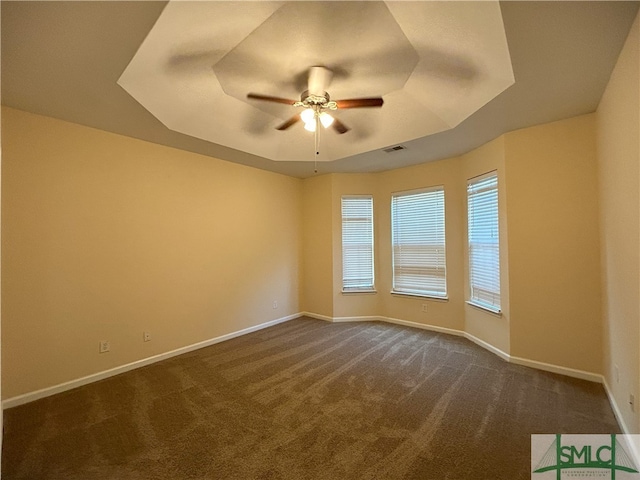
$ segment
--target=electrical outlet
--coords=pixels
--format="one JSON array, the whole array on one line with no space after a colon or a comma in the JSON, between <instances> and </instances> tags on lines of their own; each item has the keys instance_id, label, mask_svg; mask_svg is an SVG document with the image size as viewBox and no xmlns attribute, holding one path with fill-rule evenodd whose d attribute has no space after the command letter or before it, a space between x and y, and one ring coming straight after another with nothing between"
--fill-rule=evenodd
<instances>
[{"instance_id":1,"label":"electrical outlet","mask_svg":"<svg viewBox=\"0 0 640 480\"><path fill-rule=\"evenodd\" d=\"M635 411L635 398L634 394L630 394L629 397L629 402L632 413L633 412Z\"/></svg>"},{"instance_id":2,"label":"electrical outlet","mask_svg":"<svg viewBox=\"0 0 640 480\"><path fill-rule=\"evenodd\" d=\"M108 341L100 341L99 346L99 353L106 353L110 351L110 342Z\"/></svg>"},{"instance_id":3,"label":"electrical outlet","mask_svg":"<svg viewBox=\"0 0 640 480\"><path fill-rule=\"evenodd\" d=\"M620 379L619 373L619 369L617 365L614 364L614 372L615 382L618 383L619 383Z\"/></svg>"},{"instance_id":4,"label":"electrical outlet","mask_svg":"<svg viewBox=\"0 0 640 480\"><path fill-rule=\"evenodd\" d=\"M150 332L143 332L143 341L145 342L149 342L151 340L151 336Z\"/></svg>"},{"instance_id":5,"label":"electrical outlet","mask_svg":"<svg viewBox=\"0 0 640 480\"><path fill-rule=\"evenodd\" d=\"M424 303L423 305L422 303L421 310L423 313L427 313L428 309L428 304Z\"/></svg>"},{"instance_id":6,"label":"electrical outlet","mask_svg":"<svg viewBox=\"0 0 640 480\"><path fill-rule=\"evenodd\" d=\"M274 299L272 306L273 309L277 309L278 307L278 302L275 300Z\"/></svg>"}]
</instances>

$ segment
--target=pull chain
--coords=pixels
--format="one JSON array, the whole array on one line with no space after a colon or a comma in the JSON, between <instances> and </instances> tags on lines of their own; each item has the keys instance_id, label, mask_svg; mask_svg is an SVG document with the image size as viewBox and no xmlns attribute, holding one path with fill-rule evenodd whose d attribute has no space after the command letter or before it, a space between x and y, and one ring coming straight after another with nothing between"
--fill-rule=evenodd
<instances>
[{"instance_id":1,"label":"pull chain","mask_svg":"<svg viewBox=\"0 0 640 480\"><path fill-rule=\"evenodd\" d=\"M315 149L314 164L314 174L317 174L317 161L319 154L319 136L320 124L319 113L317 109L314 117L316 125L315 132L315 140L314 145Z\"/></svg>"}]
</instances>

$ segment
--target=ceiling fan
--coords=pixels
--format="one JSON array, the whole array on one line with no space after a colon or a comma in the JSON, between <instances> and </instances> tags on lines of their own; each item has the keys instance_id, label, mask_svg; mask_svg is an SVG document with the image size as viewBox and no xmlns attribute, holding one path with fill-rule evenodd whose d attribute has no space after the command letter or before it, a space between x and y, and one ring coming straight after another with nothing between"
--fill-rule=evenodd
<instances>
[{"instance_id":1,"label":"ceiling fan","mask_svg":"<svg viewBox=\"0 0 640 480\"><path fill-rule=\"evenodd\" d=\"M278 130L285 130L301 120L305 123L305 129L312 132L316 132L320 124L326 128L332 126L337 133L343 134L350 130L345 124L328 113L327 110L332 111L339 109L370 107L381 107L384 103L381 97L360 98L332 101L326 90L334 73L328 68L321 66L314 66L309 69L308 82L308 88L301 94L300 101L253 93L248 94L246 98L284 104L304 108L302 112L293 116L276 128Z\"/></svg>"}]
</instances>

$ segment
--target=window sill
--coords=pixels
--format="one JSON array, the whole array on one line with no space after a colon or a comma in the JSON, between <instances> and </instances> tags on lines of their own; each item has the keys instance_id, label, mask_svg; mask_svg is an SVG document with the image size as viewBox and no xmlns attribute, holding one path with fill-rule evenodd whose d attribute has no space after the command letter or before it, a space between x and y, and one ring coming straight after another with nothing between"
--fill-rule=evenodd
<instances>
[{"instance_id":1,"label":"window sill","mask_svg":"<svg viewBox=\"0 0 640 480\"><path fill-rule=\"evenodd\" d=\"M484 305L471 301L466 301L467 304L475 308L479 309L483 311L491 314L498 317L502 317L502 313L501 310L488 307L488 306Z\"/></svg>"},{"instance_id":2,"label":"window sill","mask_svg":"<svg viewBox=\"0 0 640 480\"><path fill-rule=\"evenodd\" d=\"M348 290L343 289L340 293L348 295L357 294L377 294L377 290L373 289L346 289Z\"/></svg>"},{"instance_id":3,"label":"window sill","mask_svg":"<svg viewBox=\"0 0 640 480\"><path fill-rule=\"evenodd\" d=\"M410 297L421 298L426 298L432 300L440 301L444 302L448 302L449 298L447 296L443 297L432 295L427 294L411 293L401 292L392 290L390 293L396 296Z\"/></svg>"}]
</instances>

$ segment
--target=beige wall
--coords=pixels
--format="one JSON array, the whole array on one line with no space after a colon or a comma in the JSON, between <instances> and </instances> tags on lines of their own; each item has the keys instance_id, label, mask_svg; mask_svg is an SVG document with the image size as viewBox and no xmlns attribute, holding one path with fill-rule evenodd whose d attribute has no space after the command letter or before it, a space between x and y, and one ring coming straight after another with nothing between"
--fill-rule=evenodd
<instances>
[{"instance_id":1,"label":"beige wall","mask_svg":"<svg viewBox=\"0 0 640 480\"><path fill-rule=\"evenodd\" d=\"M305 197L313 198L313 203L305 202L305 221L318 229L312 254L307 252L308 238L304 239L305 257L316 261L323 270L320 276L305 274L305 281L314 281L313 291L324 296L322 301L304 303L306 311L334 317L376 316L463 331L514 357L598 374L602 371L598 209L597 194L597 167L595 143L595 118L593 114L509 133L463 156L375 174L329 175L304 181ZM391 254L390 201L393 193L442 184L445 188L448 301L391 294L392 265ZM500 212L502 316L497 316L468 305L466 198L466 180L493 170L498 171ZM341 228L340 199L343 194L374 194L377 295L341 295ZM320 245L327 239L322 228L333 230L331 245ZM328 272L325 258L332 258L332 273ZM327 309L317 312L313 309L331 305L333 315ZM422 304L427 304L427 313L422 311Z\"/></svg>"},{"instance_id":2,"label":"beige wall","mask_svg":"<svg viewBox=\"0 0 640 480\"><path fill-rule=\"evenodd\" d=\"M332 214L332 184L330 175L323 175L303 180L303 207L302 211L303 219L303 268L302 295L302 310L327 317L333 317L333 285Z\"/></svg>"},{"instance_id":3,"label":"beige wall","mask_svg":"<svg viewBox=\"0 0 640 480\"><path fill-rule=\"evenodd\" d=\"M591 114L509 133L505 135L508 231L509 243L511 334L511 352L514 356L596 373L602 372L601 341L601 312L597 185L597 166L595 144L595 116Z\"/></svg>"},{"instance_id":4,"label":"beige wall","mask_svg":"<svg viewBox=\"0 0 640 480\"><path fill-rule=\"evenodd\" d=\"M376 174L340 174L317 176L302 181L4 108L5 163L3 167L4 324L5 396L12 397L302 311L333 318L378 316L465 331L503 351L519 357L594 372L601 370L599 307L597 209L595 198L595 156L593 115L510 133L464 156ZM392 193L436 185L445 186L448 301L391 295L390 201ZM498 317L466 305L466 179L496 169L500 179L503 315ZM343 195L369 193L374 196L377 295L341 294L341 231L340 200ZM539 201L534 181L547 180L545 201ZM111 340L112 353L98 355L97 346L99 340ZM140 341L144 330L152 332L153 342ZM548 267L533 255L550 260Z\"/></svg>"},{"instance_id":5,"label":"beige wall","mask_svg":"<svg viewBox=\"0 0 640 480\"><path fill-rule=\"evenodd\" d=\"M304 201L305 232L314 231L314 235L306 234L304 239L305 253L304 309L309 312L337 318L370 317L385 317L458 330L464 329L464 308L463 261L464 226L462 219L466 195L465 183L461 176L461 159L451 159L375 174L332 174L304 180ZM448 301L397 295L391 295L391 251L390 206L392 193L426 187L443 184L445 189ZM341 199L343 195L352 195L371 194L374 198L375 255L376 294L342 294ZM325 258L331 258L331 275ZM317 270L307 268L311 261L315 263ZM422 312L422 304L429 305L426 313ZM331 234L331 243L326 242L326 234ZM331 306L332 314L328 312L327 304ZM330 285L325 281L331 277Z\"/></svg>"},{"instance_id":6,"label":"beige wall","mask_svg":"<svg viewBox=\"0 0 640 480\"><path fill-rule=\"evenodd\" d=\"M466 305L468 285L466 278L466 179L494 170L499 169L501 211L506 212L504 188L504 142L501 138L465 156L376 174L341 174L331 175L333 232L333 295L334 317L383 317L468 332L505 352L509 352L508 266L507 249L506 214L501 217L501 242L503 246L503 286L504 310L503 315L499 317ZM448 301L425 298L395 295L391 295L392 283L390 207L392 193L427 187L442 184L445 188ZM340 202L342 195L369 194L374 195L376 294L341 294L341 223ZM427 313L422 311L422 304L427 304Z\"/></svg>"},{"instance_id":7,"label":"beige wall","mask_svg":"<svg viewBox=\"0 0 640 480\"><path fill-rule=\"evenodd\" d=\"M464 240L462 218L466 192L461 176L459 158L375 174L331 174L304 180L304 211L305 237L303 242L305 251L304 310L313 313L338 319L364 317L384 317L458 330L462 330L464 326L463 260L461 256ZM391 294L391 251L390 206L392 193L425 187L444 184L445 189L448 301ZM342 271L341 200L343 195L372 194L374 199L375 261L376 293L342 293ZM428 304L427 313L422 312L422 304Z\"/></svg>"},{"instance_id":8,"label":"beige wall","mask_svg":"<svg viewBox=\"0 0 640 480\"><path fill-rule=\"evenodd\" d=\"M302 181L295 179L3 107L2 220L2 301L2 334L3 396L7 398L64 382L299 312L299 279L300 274ZM100 340L111 341L111 353L98 354ZM142 343L143 331L151 332L153 341Z\"/></svg>"},{"instance_id":9,"label":"beige wall","mask_svg":"<svg viewBox=\"0 0 640 480\"><path fill-rule=\"evenodd\" d=\"M380 199L377 193L377 174L335 174L330 176L332 188L332 225L333 293L334 317L340 318L351 317L370 317L379 315L380 309L380 295L368 293L342 293L342 234L341 201L343 195L372 195L374 203L374 236L378 238L379 207ZM380 286L381 278L378 269L380 257L379 249L375 249L374 256L374 271L376 287Z\"/></svg>"},{"instance_id":10,"label":"beige wall","mask_svg":"<svg viewBox=\"0 0 640 480\"><path fill-rule=\"evenodd\" d=\"M465 186L461 184L461 160L456 158L445 160L380 173L378 180L378 239L380 280L378 286L381 297L381 315L391 318L458 330L464 330L464 320L463 260L462 256L464 240L462 219L466 192ZM445 195L445 224L447 280L448 301L389 294L392 287L391 206L391 197L393 193L433 186L444 185ZM422 311L422 304L427 304L427 313Z\"/></svg>"},{"instance_id":11,"label":"beige wall","mask_svg":"<svg viewBox=\"0 0 640 480\"><path fill-rule=\"evenodd\" d=\"M1 287L0 290L0 402L2 398L2 380L1 341L1 323L2 325L1 317L2 319L1 310ZM2 139L0 134L0 199L1 197L1 182L2 174L1 176L2 156ZM4 435L0 434L0 466L1 464L3 436ZM4 426L3 425L3 409L0 404L0 427ZM0 117L0 132L2 132L1 119L1 114ZM0 243L0 266L1 264L1 241ZM2 284L1 277L1 267L0 270L0 285ZM0 221L0 239L2 229Z\"/></svg>"},{"instance_id":12,"label":"beige wall","mask_svg":"<svg viewBox=\"0 0 640 480\"><path fill-rule=\"evenodd\" d=\"M637 20L596 114L511 132L463 156L376 174L333 174L298 180L3 107L2 217L2 335L3 395L6 399L302 311L333 318L378 316L464 331L513 356L594 373L604 372L629 429L639 431L638 416L627 405L629 392L639 396L640 366L640 220L638 26ZM435 185L445 186L448 301L391 295L390 201L392 193ZM499 181L503 315L498 317L467 306L466 235L466 179L497 169ZM340 196L351 194L374 195L377 295L342 295ZM98 355L98 341L110 340L112 352ZM152 342L141 342L145 329L153 334ZM614 365L619 368L620 382L614 376Z\"/></svg>"},{"instance_id":13,"label":"beige wall","mask_svg":"<svg viewBox=\"0 0 640 480\"><path fill-rule=\"evenodd\" d=\"M496 171L498 178L498 198L500 253L501 315L496 315L465 303L465 323L464 330L475 337L495 347L505 353L510 354L509 261L508 250L507 205L505 167L505 155L504 136L495 140L463 156L463 180L465 187L468 180L492 171ZM464 243L464 290L467 297L470 290L469 283L468 260L468 244ZM467 205L465 200L464 206L463 233L465 240L467 237Z\"/></svg>"},{"instance_id":14,"label":"beige wall","mask_svg":"<svg viewBox=\"0 0 640 480\"><path fill-rule=\"evenodd\" d=\"M628 402L630 393L640 399L640 270L640 37L637 17L597 110L600 210L602 254L602 277L604 332L604 374L623 417L627 430L632 433L640 433L640 419L637 402L633 413ZM620 374L617 378L615 371L616 365Z\"/></svg>"}]
</instances>

